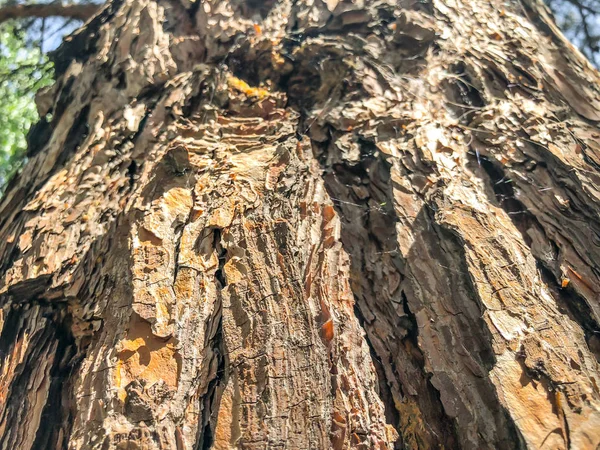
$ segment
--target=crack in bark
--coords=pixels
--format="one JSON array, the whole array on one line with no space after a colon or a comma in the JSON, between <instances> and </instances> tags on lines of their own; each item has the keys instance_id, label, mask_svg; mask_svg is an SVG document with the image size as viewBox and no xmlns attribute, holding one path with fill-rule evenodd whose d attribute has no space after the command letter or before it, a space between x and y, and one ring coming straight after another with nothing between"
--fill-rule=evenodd
<instances>
[{"instance_id":1,"label":"crack in bark","mask_svg":"<svg viewBox=\"0 0 600 450\"><path fill-rule=\"evenodd\" d=\"M75 401L72 389L65 389L65 385L71 385L71 376L83 358L78 355L75 342L67 320L63 319L62 323L56 325L56 338L58 342L55 352L55 362L48 376L51 380L47 400L41 415L41 424L36 433L36 439L32 448L49 450L68 447L68 436L73 425L72 406Z\"/></svg>"},{"instance_id":2,"label":"crack in bark","mask_svg":"<svg viewBox=\"0 0 600 450\"><path fill-rule=\"evenodd\" d=\"M411 314L404 293L397 303L402 304L403 317L390 310L391 305L381 300L374 278L376 270L366 258L361 248L368 249L374 242L380 254L392 253L399 276L403 279L404 275L397 267L403 267L405 263L397 253L397 239L395 225L398 219L394 210L390 184L390 167L367 141L359 143L361 155L359 162L348 163L329 153L330 142L324 144L317 156L321 162L326 187L340 217L342 224L341 240L351 259L353 270L362 274L363 283L359 292L355 291L357 317L365 331L368 344L383 371L376 370L380 386L389 386L389 391L394 398L392 402L382 394L381 398L386 408L386 417L400 420L391 424L398 430L400 438L395 448L427 447L432 444L431 439L451 448L457 440L450 428L452 421L447 415L441 422L432 418L438 414L445 415L438 392L427 379L423 356L416 340L418 327L415 317ZM409 407L400 402L407 397L402 380L397 371L407 369L397 367L395 350L404 354L399 360L410 361L414 368L421 372L422 382L431 399L436 399L437 405L434 410L420 412L425 415L424 421L410 417ZM357 200L352 190L365 185L364 180L370 180L368 198ZM387 347L386 342L397 339L403 342L411 341L409 353L401 345L394 350ZM381 326L381 320L388 321L389 325ZM363 211L358 216L352 209ZM418 427L427 427L426 431Z\"/></svg>"},{"instance_id":3,"label":"crack in bark","mask_svg":"<svg viewBox=\"0 0 600 450\"><path fill-rule=\"evenodd\" d=\"M569 286L563 286L561 281L557 277L555 273L556 267L552 267L531 248L531 238L527 232L530 227L534 227L542 232L557 254L559 248L556 242L546 235L542 226L534 215L516 198L512 183L500 165L495 163L487 157L481 157L479 161L489 180L489 185L495 194L497 202L507 213L521 234L525 243L529 246L532 254L536 260L537 265L541 272L544 281L550 288L554 298L561 308L565 312L579 324L584 330L589 345L590 339L597 339L600 334L600 326L595 320L587 301ZM600 359L597 349L590 348L597 358Z\"/></svg>"},{"instance_id":4,"label":"crack in bark","mask_svg":"<svg viewBox=\"0 0 600 450\"><path fill-rule=\"evenodd\" d=\"M216 362L216 367L214 376L209 382L205 392L202 397L202 412L199 419L199 426L198 439L195 446L195 450L209 450L214 443L221 396L227 384L228 375L226 370L228 366L223 331L222 306L222 297L221 292L227 285L224 273L224 266L227 260L227 250L222 244L222 232L220 228L213 228L213 247L218 256L219 263L214 275L217 282L217 303L214 307L216 311L208 323L206 339L211 353L210 365ZM213 336L210 335L214 321L218 322Z\"/></svg>"},{"instance_id":5,"label":"crack in bark","mask_svg":"<svg viewBox=\"0 0 600 450\"><path fill-rule=\"evenodd\" d=\"M42 449L66 448L70 428L73 423L71 408L73 400L71 390L63 391L64 387L69 385L71 375L80 361L70 329L70 321L64 303L52 304L41 304L33 303L11 308L7 317L0 337L2 362L1 373L10 380L9 395L5 400L11 404L0 419L0 423L11 431L3 434L0 444L3 448L20 448L30 439L31 448ZM27 405L39 410L38 426L27 434L17 423L27 417ZM22 363L15 367L10 365L10 355L23 350ZM37 404L36 398L39 394L47 399L43 404ZM35 390L30 389L32 385L36 386ZM47 364L35 364L42 361Z\"/></svg>"},{"instance_id":6,"label":"crack in bark","mask_svg":"<svg viewBox=\"0 0 600 450\"><path fill-rule=\"evenodd\" d=\"M214 378L209 383L206 392L202 398L202 412L199 423L200 424L199 437L195 449L200 450L207 450L211 448L214 442L215 436L215 430L217 423L217 417L222 393L227 383L226 366L226 352L224 347L223 330L221 313L219 311L217 330L214 338L210 341L217 363L216 373Z\"/></svg>"},{"instance_id":7,"label":"crack in bark","mask_svg":"<svg viewBox=\"0 0 600 450\"><path fill-rule=\"evenodd\" d=\"M395 404L391 387L389 386L384 367L384 363L378 355L373 346L369 338L368 333L365 332L364 338L369 348L372 363L373 363L378 381L379 392L378 393L384 406L386 422L394 426L399 435L399 439L394 445L395 450L404 448L403 437L401 430L399 426L400 422L400 416ZM355 305L354 310L355 315L361 328L365 331L365 321L359 307Z\"/></svg>"}]
</instances>

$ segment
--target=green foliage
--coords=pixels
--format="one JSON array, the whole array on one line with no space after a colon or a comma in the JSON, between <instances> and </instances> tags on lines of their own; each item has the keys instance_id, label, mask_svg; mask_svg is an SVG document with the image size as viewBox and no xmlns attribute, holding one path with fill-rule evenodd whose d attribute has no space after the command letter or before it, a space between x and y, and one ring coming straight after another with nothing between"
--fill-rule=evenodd
<instances>
[{"instance_id":1,"label":"green foliage","mask_svg":"<svg viewBox=\"0 0 600 450\"><path fill-rule=\"evenodd\" d=\"M0 180L0 192L8 180L23 164L26 147L26 135L32 123L38 120L38 115L34 101L35 92L42 87L51 83L52 77L52 67L46 56L42 54L38 46L26 41L26 32L19 30L15 24L5 23L0 26Z\"/></svg>"}]
</instances>

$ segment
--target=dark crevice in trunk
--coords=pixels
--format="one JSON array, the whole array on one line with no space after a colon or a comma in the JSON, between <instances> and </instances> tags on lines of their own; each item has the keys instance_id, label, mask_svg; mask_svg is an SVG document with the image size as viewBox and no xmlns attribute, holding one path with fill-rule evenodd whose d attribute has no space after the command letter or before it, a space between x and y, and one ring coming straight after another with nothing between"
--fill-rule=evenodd
<instances>
[{"instance_id":1,"label":"dark crevice in trunk","mask_svg":"<svg viewBox=\"0 0 600 450\"><path fill-rule=\"evenodd\" d=\"M227 383L226 370L228 364L226 360L226 354L223 333L222 318L219 310L218 324L216 333L214 337L211 341L213 356L216 360L217 367L215 377L209 382L206 393L202 396L202 412L200 418L199 439L195 447L196 450L209 450L213 445L215 438L215 432L222 393Z\"/></svg>"},{"instance_id":2,"label":"dark crevice in trunk","mask_svg":"<svg viewBox=\"0 0 600 450\"><path fill-rule=\"evenodd\" d=\"M365 340L369 348L369 352L371 357L377 377L379 390L378 392L379 396L383 402L386 422L393 425L398 432L399 438L393 447L397 450L405 448L402 439L402 434L399 428L400 420L399 413L395 406L392 391L387 381L384 368L383 363L373 347L368 335L365 333ZM354 313L363 331L365 327L365 321L359 309L355 304Z\"/></svg>"},{"instance_id":3,"label":"dark crevice in trunk","mask_svg":"<svg viewBox=\"0 0 600 450\"><path fill-rule=\"evenodd\" d=\"M17 340L22 330L22 324L19 319L21 312L20 307L11 307L4 319L4 322L0 336L0 368L3 368L4 364L8 363L10 351L13 345Z\"/></svg>"},{"instance_id":4,"label":"dark crevice in trunk","mask_svg":"<svg viewBox=\"0 0 600 450\"><path fill-rule=\"evenodd\" d=\"M521 234L528 247L531 243L531 239L527 233L527 229L533 226L537 227L541 229L541 226L537 220L515 196L515 192L513 186L512 181L499 165L495 164L490 158L479 155L477 162L489 177L496 201L507 213Z\"/></svg>"},{"instance_id":5,"label":"dark crevice in trunk","mask_svg":"<svg viewBox=\"0 0 600 450\"><path fill-rule=\"evenodd\" d=\"M549 267L545 261L532 251L543 280L550 290L560 310L581 326L585 333L588 345L598 359L598 349L594 351L595 345L590 342L600 339L600 326L594 319L591 309L585 299L581 296L570 286L563 287L561 281L557 276L553 267ZM546 235L542 226L534 215L530 213L524 205L516 198L512 184L502 168L488 158L481 157L479 161L488 177L498 203L507 213L522 236L525 243L531 248L531 239L526 231L533 226ZM557 243L546 237L554 249L558 249Z\"/></svg>"},{"instance_id":6,"label":"dark crevice in trunk","mask_svg":"<svg viewBox=\"0 0 600 450\"><path fill-rule=\"evenodd\" d=\"M51 283L52 275L41 275L36 278L27 279L11 286L6 294L0 296L0 306L6 304L10 299L17 304L32 302L30 303L41 303L46 302L42 297Z\"/></svg>"},{"instance_id":7,"label":"dark crevice in trunk","mask_svg":"<svg viewBox=\"0 0 600 450\"><path fill-rule=\"evenodd\" d=\"M50 140L54 129L53 125L47 121L46 117L42 117L39 121L32 126L27 134L27 151L26 155L29 159L39 153Z\"/></svg>"},{"instance_id":8,"label":"dark crevice in trunk","mask_svg":"<svg viewBox=\"0 0 600 450\"><path fill-rule=\"evenodd\" d=\"M469 74L469 68L463 63L459 63L450 69L456 76L455 78L451 78L454 92L454 100L457 104L461 104L467 107L474 108L482 108L486 103L482 96L482 95L475 85L475 78Z\"/></svg>"},{"instance_id":9,"label":"dark crevice in trunk","mask_svg":"<svg viewBox=\"0 0 600 450\"><path fill-rule=\"evenodd\" d=\"M226 369L229 365L223 332L222 305L221 291L227 286L223 268L227 260L227 249L222 246L222 230L216 227L213 232L213 246L218 255L219 265L214 274L217 284L218 300L215 306L215 312L207 324L205 341L207 346L207 363L210 367L216 364L215 374L208 384L205 394L201 397L201 412L199 420L199 427L198 438L194 450L206 450L211 449L215 439L215 432L222 394L227 384L228 375Z\"/></svg>"},{"instance_id":10,"label":"dark crevice in trunk","mask_svg":"<svg viewBox=\"0 0 600 450\"><path fill-rule=\"evenodd\" d=\"M222 248L221 239L222 233L220 229L216 228L214 231L214 247L217 254L219 263L218 268L215 272L215 278L220 284L219 288L221 289L225 288L227 284L223 270L227 259L227 251L223 246Z\"/></svg>"},{"instance_id":11,"label":"dark crevice in trunk","mask_svg":"<svg viewBox=\"0 0 600 450\"><path fill-rule=\"evenodd\" d=\"M42 450L67 449L71 428L73 423L72 408L75 403L73 387L70 382L70 377L72 373L77 371L77 367L81 359L77 359L77 351L75 341L70 330L70 322L67 317L62 323L55 323L55 337L57 341L57 345L54 364L49 375L51 379L47 402L42 412L41 424L38 429L35 442L32 448Z\"/></svg>"},{"instance_id":12,"label":"dark crevice in trunk","mask_svg":"<svg viewBox=\"0 0 600 450\"><path fill-rule=\"evenodd\" d=\"M70 320L65 311L64 303L54 304L45 303L35 306L25 304L11 308L7 316L0 340L0 356L3 361L9 361L7 355L15 352L18 345L27 339L26 350L22 363L12 369L15 371L6 401L9 406L5 411L5 415L2 419L6 426L0 438L0 448L17 448L15 444L22 441L17 432L24 429L18 425L33 406L27 400L31 393L31 384L43 381L38 387L40 398L46 401L42 407L40 421L32 448L37 449L66 449L73 420L71 410L73 405L72 388L69 383L69 378L79 363L74 339L70 329ZM49 369L43 362L53 361ZM39 370L48 370L40 375ZM43 383L48 383L46 388Z\"/></svg>"},{"instance_id":13,"label":"dark crevice in trunk","mask_svg":"<svg viewBox=\"0 0 600 450\"><path fill-rule=\"evenodd\" d=\"M90 109L89 105L86 105L78 114L74 120L73 124L66 137L62 150L55 163L53 169L49 175L50 176L57 170L61 168L69 161L80 145L84 142L88 135L89 131L88 117Z\"/></svg>"},{"instance_id":14,"label":"dark crevice in trunk","mask_svg":"<svg viewBox=\"0 0 600 450\"><path fill-rule=\"evenodd\" d=\"M14 240L16 241L11 244L7 244L6 251L6 256L4 260L0 260L0 273L5 273L6 270L13 265L14 262L18 259L21 254L21 251L18 245L18 241ZM24 223L22 221L16 230L20 234L24 227ZM6 220L11 218L8 213L5 220L0 220L0 227L4 226ZM0 295L0 307L4 304L6 300L4 296ZM19 214L20 215L25 213L21 212L13 219L16 223L19 218ZM7 206L9 211L13 203L12 201L10 205ZM18 198L14 200L20 201L21 199Z\"/></svg>"},{"instance_id":15,"label":"dark crevice in trunk","mask_svg":"<svg viewBox=\"0 0 600 450\"><path fill-rule=\"evenodd\" d=\"M398 430L400 436L395 448L411 448L415 446L442 445L448 448L455 448L457 440L452 425L452 419L446 416L438 392L430 383L424 366L425 360L416 341L418 327L415 316L404 312L409 308L401 289L392 296L398 300L383 298L373 261L368 260L369 252L390 255L387 266L403 280L404 274L398 269L404 267L405 262L398 254L396 228L397 218L393 205L393 194L391 190L390 166L379 154L373 144L358 138L356 142L361 153L358 160L347 161L331 141L324 144L314 143L315 155L323 171L325 186L341 220L341 241L351 260L352 272L362 274L360 294L355 291L357 320L364 329L379 382L381 398L385 408L386 420ZM407 396L402 381L403 376L409 378L417 373L419 380L415 383L424 391L415 396ZM417 405L424 420L413 417L414 411L410 409L414 401ZM414 427L429 427L428 431L415 432ZM402 312L396 313L397 304L402 304ZM383 330L395 330L391 336ZM388 325L380 326L382 321L388 321ZM419 433L424 433L429 437L425 438Z\"/></svg>"},{"instance_id":16,"label":"dark crevice in trunk","mask_svg":"<svg viewBox=\"0 0 600 450\"><path fill-rule=\"evenodd\" d=\"M489 374L496 363L496 356L492 346L493 338L483 318L484 309L475 282L470 276L465 248L465 242L454 230L438 220L435 213L435 206L426 205L420 212L425 222L414 226L426 230L423 237L424 245L413 245L407 259L412 260L419 257L419 253L435 254L436 263L442 270L435 275L441 282L446 276L450 282L446 287L448 292L444 301L455 305L457 312L452 314L457 317L456 328L459 333L458 337L441 334L460 343L483 372L472 377L473 388L480 392L486 403L486 407L491 415L496 434L494 439L495 449L523 449L527 447L515 422L501 401ZM413 281L418 283L417 274L413 273L411 277ZM441 401L441 392L435 389L436 396ZM465 429L465 423L455 425L460 429ZM470 306L474 304L478 310L474 311ZM440 370L435 374L440 377ZM479 421L482 417L476 417Z\"/></svg>"},{"instance_id":17,"label":"dark crevice in trunk","mask_svg":"<svg viewBox=\"0 0 600 450\"><path fill-rule=\"evenodd\" d=\"M135 180L136 174L138 170L138 166L134 159L132 160L128 166L127 169L127 174L129 181L130 191L134 188L135 184Z\"/></svg>"},{"instance_id":18,"label":"dark crevice in trunk","mask_svg":"<svg viewBox=\"0 0 600 450\"><path fill-rule=\"evenodd\" d=\"M565 288L560 287L560 280L557 280L553 273L545 267L541 261L537 260L537 266L542 276L542 280L549 288L558 305L561 312L568 314L570 318L579 324L584 330L586 341L590 350L600 363L600 328L593 318L592 312L587 303L574 289L569 286Z\"/></svg>"}]
</instances>

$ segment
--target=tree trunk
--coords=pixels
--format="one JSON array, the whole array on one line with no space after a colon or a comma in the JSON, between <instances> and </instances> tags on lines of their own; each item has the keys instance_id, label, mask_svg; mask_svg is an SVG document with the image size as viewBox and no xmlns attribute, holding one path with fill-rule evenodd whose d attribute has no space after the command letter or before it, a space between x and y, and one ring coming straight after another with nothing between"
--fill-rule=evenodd
<instances>
[{"instance_id":1,"label":"tree trunk","mask_svg":"<svg viewBox=\"0 0 600 450\"><path fill-rule=\"evenodd\" d=\"M546 9L537 0L279 0L113 0L54 54L57 82L37 97L42 118L29 135L29 162L7 190L0 206L0 449L345 449L349 448L596 449L600 444L600 129L599 75L556 29Z\"/></svg>"}]
</instances>

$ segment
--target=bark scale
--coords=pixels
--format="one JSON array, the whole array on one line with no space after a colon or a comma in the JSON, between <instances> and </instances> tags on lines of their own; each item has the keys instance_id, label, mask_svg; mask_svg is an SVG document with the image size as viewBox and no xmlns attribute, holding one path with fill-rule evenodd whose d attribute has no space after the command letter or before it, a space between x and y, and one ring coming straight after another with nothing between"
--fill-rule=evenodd
<instances>
[{"instance_id":1,"label":"bark scale","mask_svg":"<svg viewBox=\"0 0 600 450\"><path fill-rule=\"evenodd\" d=\"M29 162L9 187L0 205L0 448L196 449L209 448L549 448L596 449L600 443L599 341L600 302L600 147L598 74L559 33L541 3L534 1L380 0L183 1L114 0L55 52L56 83L37 97L42 120L29 135Z\"/></svg>"}]
</instances>

